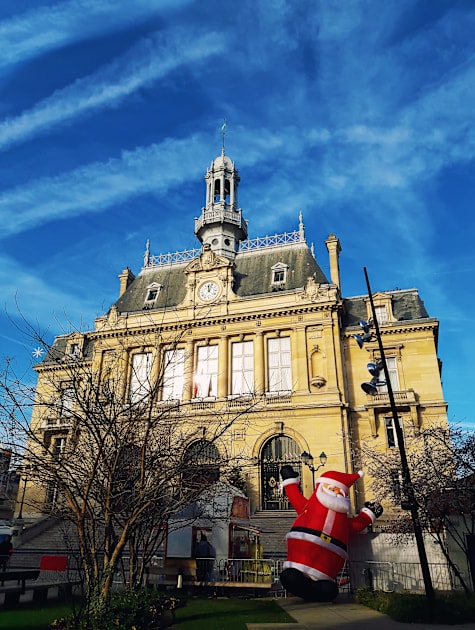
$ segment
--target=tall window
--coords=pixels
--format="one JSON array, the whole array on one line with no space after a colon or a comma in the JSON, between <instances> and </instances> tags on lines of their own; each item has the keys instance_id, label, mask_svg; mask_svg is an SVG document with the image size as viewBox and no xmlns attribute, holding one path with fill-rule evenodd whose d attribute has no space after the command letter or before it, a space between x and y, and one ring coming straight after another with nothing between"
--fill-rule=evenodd
<instances>
[{"instance_id":1,"label":"tall window","mask_svg":"<svg viewBox=\"0 0 475 630\"><path fill-rule=\"evenodd\" d=\"M152 360L152 353L138 353L133 355L132 360L132 370L130 384L130 399L133 404L144 400L150 391L150 380Z\"/></svg>"},{"instance_id":2,"label":"tall window","mask_svg":"<svg viewBox=\"0 0 475 630\"><path fill-rule=\"evenodd\" d=\"M198 398L217 397L218 354L218 345L211 345L209 346L199 346L197 356L197 365L194 383L194 397Z\"/></svg>"},{"instance_id":3,"label":"tall window","mask_svg":"<svg viewBox=\"0 0 475 630\"><path fill-rule=\"evenodd\" d=\"M58 461L62 458L66 445L66 437L57 437L53 439L52 446L52 455L54 459Z\"/></svg>"},{"instance_id":4,"label":"tall window","mask_svg":"<svg viewBox=\"0 0 475 630\"><path fill-rule=\"evenodd\" d=\"M75 399L75 391L73 387L69 387L62 390L61 397L61 415L63 418L67 418L71 417Z\"/></svg>"},{"instance_id":5,"label":"tall window","mask_svg":"<svg viewBox=\"0 0 475 630\"><path fill-rule=\"evenodd\" d=\"M252 341L232 343L232 394L237 395L252 394L254 390L254 368L253 345Z\"/></svg>"},{"instance_id":6,"label":"tall window","mask_svg":"<svg viewBox=\"0 0 475 630\"><path fill-rule=\"evenodd\" d=\"M393 391L400 391L399 379L398 377L397 362L395 357L386 357L386 363L388 370L391 384ZM380 393L387 393L387 384L378 388ZM384 374L381 372L381 378L384 378Z\"/></svg>"},{"instance_id":7,"label":"tall window","mask_svg":"<svg viewBox=\"0 0 475 630\"><path fill-rule=\"evenodd\" d=\"M172 350L169 350L164 353L164 369L162 395L162 400L181 400L183 391L184 381L184 367L185 353L184 349L176 349Z\"/></svg>"},{"instance_id":8,"label":"tall window","mask_svg":"<svg viewBox=\"0 0 475 630\"><path fill-rule=\"evenodd\" d=\"M281 337L268 339L268 392L290 392L292 388L291 361L290 342L290 337Z\"/></svg>"},{"instance_id":9,"label":"tall window","mask_svg":"<svg viewBox=\"0 0 475 630\"><path fill-rule=\"evenodd\" d=\"M385 418L385 424L387 444L388 448L395 448L399 446L398 441L394 420L393 416ZM402 430L402 424L400 418L398 418L399 425Z\"/></svg>"}]
</instances>

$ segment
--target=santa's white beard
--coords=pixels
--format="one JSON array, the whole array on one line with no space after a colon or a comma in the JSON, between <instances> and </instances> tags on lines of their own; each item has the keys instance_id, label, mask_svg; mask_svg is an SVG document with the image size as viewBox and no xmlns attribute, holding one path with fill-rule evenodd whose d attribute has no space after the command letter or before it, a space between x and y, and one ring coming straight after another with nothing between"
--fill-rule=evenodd
<instances>
[{"instance_id":1,"label":"santa's white beard","mask_svg":"<svg viewBox=\"0 0 475 630\"><path fill-rule=\"evenodd\" d=\"M336 495L331 492L326 492L321 483L320 483L316 491L316 495L318 500L327 508L339 513L348 513L350 509L350 502L348 497L344 497L340 495Z\"/></svg>"}]
</instances>

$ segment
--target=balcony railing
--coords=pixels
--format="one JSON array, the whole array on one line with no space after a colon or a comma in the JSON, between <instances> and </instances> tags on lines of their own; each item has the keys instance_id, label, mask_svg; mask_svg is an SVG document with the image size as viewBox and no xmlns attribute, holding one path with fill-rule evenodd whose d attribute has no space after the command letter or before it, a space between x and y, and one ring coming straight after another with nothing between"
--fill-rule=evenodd
<instances>
[{"instance_id":1,"label":"balcony railing","mask_svg":"<svg viewBox=\"0 0 475 630\"><path fill-rule=\"evenodd\" d=\"M411 390L395 391L393 392L395 404L398 406L413 405L417 403L415 395L414 390L410 389ZM375 395L367 395L367 402L368 406L379 406L383 405L386 406L390 404L388 392L382 392Z\"/></svg>"}]
</instances>

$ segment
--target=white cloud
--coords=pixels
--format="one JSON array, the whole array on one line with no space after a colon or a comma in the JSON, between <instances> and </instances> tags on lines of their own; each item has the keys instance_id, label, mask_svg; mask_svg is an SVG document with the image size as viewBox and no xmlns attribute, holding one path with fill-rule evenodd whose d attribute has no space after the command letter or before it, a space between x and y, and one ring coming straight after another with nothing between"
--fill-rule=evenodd
<instances>
[{"instance_id":1,"label":"white cloud","mask_svg":"<svg viewBox=\"0 0 475 630\"><path fill-rule=\"evenodd\" d=\"M12 144L26 139L57 124L91 111L115 105L137 90L162 78L180 66L196 63L218 53L224 49L224 38L217 33L208 33L199 37L192 37L190 33L175 31L164 36L157 34L136 45L129 51L92 75L79 79L72 85L58 91L29 110L14 118L6 119L0 126L0 148L4 149Z\"/></svg>"},{"instance_id":2,"label":"white cloud","mask_svg":"<svg viewBox=\"0 0 475 630\"><path fill-rule=\"evenodd\" d=\"M170 9L178 9L192 0L160 0L159 8L155 0L133 0L133 2L122 3L119 9L116 0L70 0L63 1L19 14L9 19L0 22L0 48L2 52L0 59L0 66L8 66L34 57L45 52L59 48L67 44L103 34L159 14Z\"/></svg>"},{"instance_id":3,"label":"white cloud","mask_svg":"<svg viewBox=\"0 0 475 630\"><path fill-rule=\"evenodd\" d=\"M77 295L63 292L47 282L42 276L41 271L25 268L21 263L5 255L0 255L0 283L2 287L2 296L7 302L6 314L1 314L2 319L6 316L12 320L20 321L20 328L24 328L21 322L21 317L26 317L30 325L42 329L50 326L55 320L58 328L65 332L73 326L80 327L80 323L83 316L89 319L100 314L96 309L101 305L85 298L83 293ZM62 310L67 304L67 312Z\"/></svg>"}]
</instances>

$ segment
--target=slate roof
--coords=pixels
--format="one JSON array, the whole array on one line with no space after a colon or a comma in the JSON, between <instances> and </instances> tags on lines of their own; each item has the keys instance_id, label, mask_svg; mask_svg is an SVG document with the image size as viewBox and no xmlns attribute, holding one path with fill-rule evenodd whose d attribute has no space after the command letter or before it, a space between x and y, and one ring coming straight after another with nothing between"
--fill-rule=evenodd
<instances>
[{"instance_id":1,"label":"slate roof","mask_svg":"<svg viewBox=\"0 0 475 630\"><path fill-rule=\"evenodd\" d=\"M392 295L392 308L394 317L398 321L407 321L423 319L428 319L429 315L416 289L410 289L406 290L402 290L383 292ZM368 296L347 297L343 300L342 327L358 326L360 320L366 320L368 316L366 303Z\"/></svg>"},{"instance_id":2,"label":"slate roof","mask_svg":"<svg viewBox=\"0 0 475 630\"><path fill-rule=\"evenodd\" d=\"M238 253L235 260L233 291L240 297L258 296L271 293L277 289L271 285L273 264L281 263L288 266L287 281L282 291L290 291L304 286L312 275L317 283L329 283L305 242L276 247L264 248ZM143 311L148 287L153 283L159 283L162 288L151 310L176 307L182 302L186 294L186 279L185 268L190 263L178 263L171 265L146 268L134 279L121 297L116 301L115 305L120 313Z\"/></svg>"},{"instance_id":3,"label":"slate roof","mask_svg":"<svg viewBox=\"0 0 475 630\"><path fill-rule=\"evenodd\" d=\"M67 356L67 349L68 345L71 340L71 335L60 335L55 338L53 343L49 349L42 362L44 364L48 364L57 363ZM92 359L94 348L94 344L93 340L84 335L82 353L81 359ZM72 356L70 360L73 360Z\"/></svg>"}]
</instances>

